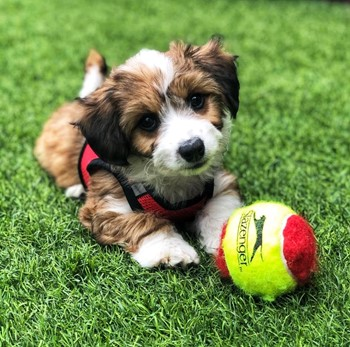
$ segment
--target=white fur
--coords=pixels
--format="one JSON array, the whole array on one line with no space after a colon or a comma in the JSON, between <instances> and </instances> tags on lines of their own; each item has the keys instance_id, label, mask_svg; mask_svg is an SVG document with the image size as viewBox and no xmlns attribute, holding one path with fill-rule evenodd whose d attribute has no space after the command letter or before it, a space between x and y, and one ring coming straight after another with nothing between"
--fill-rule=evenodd
<instances>
[{"instance_id":1,"label":"white fur","mask_svg":"<svg viewBox=\"0 0 350 347\"><path fill-rule=\"evenodd\" d=\"M143 66L147 67L147 68L156 72L161 72L162 76L162 81L160 81L160 85L155 85L164 96L170 84L174 77L174 67L172 62L170 58L165 55L165 54L155 50L142 49L138 54L127 60L125 64L120 66L118 70L130 72L137 71L142 71L141 68Z\"/></svg>"},{"instance_id":2,"label":"white fur","mask_svg":"<svg viewBox=\"0 0 350 347\"><path fill-rule=\"evenodd\" d=\"M192 246L190 246L176 231L168 232L159 231L144 238L139 247L138 251L132 253L132 257L142 266L148 268L157 266L163 264L167 266L172 266L181 265L185 266L192 263L199 264L199 259L198 255Z\"/></svg>"},{"instance_id":3,"label":"white fur","mask_svg":"<svg viewBox=\"0 0 350 347\"><path fill-rule=\"evenodd\" d=\"M186 110L179 110L169 107L164 116L163 122L160 129L160 135L157 141L153 156L154 166L161 172L168 175L185 176L191 176L205 171L211 166L212 162L222 146L220 144L223 138L223 134L210 123L209 121L194 115L190 109ZM200 168L195 172L191 169L192 165L182 158L178 151L182 143L195 137L199 137L203 142L205 147L205 154L203 159L207 162ZM221 150L220 157L221 159Z\"/></svg>"},{"instance_id":4,"label":"white fur","mask_svg":"<svg viewBox=\"0 0 350 347\"><path fill-rule=\"evenodd\" d=\"M116 199L110 196L108 196L104 199L105 201L105 209L111 212L114 212L124 214L130 213L133 211L132 210L129 204L125 198L123 199Z\"/></svg>"},{"instance_id":5,"label":"white fur","mask_svg":"<svg viewBox=\"0 0 350 347\"><path fill-rule=\"evenodd\" d=\"M85 192L85 190L82 184L78 184L71 186L66 189L65 192L65 196L69 198L80 198Z\"/></svg>"},{"instance_id":6,"label":"white fur","mask_svg":"<svg viewBox=\"0 0 350 347\"><path fill-rule=\"evenodd\" d=\"M85 75L82 88L79 93L79 97L82 98L86 97L102 85L104 78L103 74L100 72L100 68L98 65L94 65L89 68Z\"/></svg>"},{"instance_id":7,"label":"white fur","mask_svg":"<svg viewBox=\"0 0 350 347\"><path fill-rule=\"evenodd\" d=\"M235 209L241 207L242 203L238 195L224 194L222 192L227 184L224 174L220 172L215 178L214 194L213 198L209 201L201 212L197 216L195 222L195 228L199 235L199 239L206 252L210 254L215 254L219 246L223 226L227 221L230 216Z\"/></svg>"}]
</instances>

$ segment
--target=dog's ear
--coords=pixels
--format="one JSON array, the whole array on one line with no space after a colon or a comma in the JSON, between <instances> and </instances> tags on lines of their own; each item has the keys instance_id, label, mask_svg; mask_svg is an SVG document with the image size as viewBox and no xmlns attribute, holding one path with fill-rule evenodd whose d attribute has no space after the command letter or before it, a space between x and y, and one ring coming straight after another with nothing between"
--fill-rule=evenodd
<instances>
[{"instance_id":1,"label":"dog's ear","mask_svg":"<svg viewBox=\"0 0 350 347\"><path fill-rule=\"evenodd\" d=\"M121 114L120 107L114 95L114 89L111 83L107 79L103 86L85 98L77 99L83 108L83 116L75 125L79 128L90 146L101 159L109 163L117 165L128 165L127 159L129 152L129 144L125 135L120 126L120 118Z\"/></svg>"},{"instance_id":2,"label":"dog's ear","mask_svg":"<svg viewBox=\"0 0 350 347\"><path fill-rule=\"evenodd\" d=\"M225 99L224 101L232 117L235 118L239 107L239 89L240 87L237 72L236 62L238 57L225 52L222 48L221 37L213 37L209 42L202 46L196 47L188 51L195 63L203 70L213 76L213 77L220 87Z\"/></svg>"}]
</instances>

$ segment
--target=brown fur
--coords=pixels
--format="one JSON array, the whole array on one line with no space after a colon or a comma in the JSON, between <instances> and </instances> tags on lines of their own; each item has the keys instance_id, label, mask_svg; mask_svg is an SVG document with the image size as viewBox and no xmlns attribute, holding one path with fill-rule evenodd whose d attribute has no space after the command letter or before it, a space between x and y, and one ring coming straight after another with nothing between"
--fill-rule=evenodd
<instances>
[{"instance_id":1,"label":"brown fur","mask_svg":"<svg viewBox=\"0 0 350 347\"><path fill-rule=\"evenodd\" d=\"M91 67L96 65L100 67L100 71L104 76L107 72L107 65L105 60L104 57L99 54L100 53L93 49L91 49L87 58L85 65L85 71L86 71Z\"/></svg>"},{"instance_id":2,"label":"brown fur","mask_svg":"<svg viewBox=\"0 0 350 347\"><path fill-rule=\"evenodd\" d=\"M34 152L36 157L44 169L48 171L54 178L56 183L60 187L64 188L81 183L77 171L77 165L80 152L83 144L85 140L79 130L70 124L79 120L83 115L83 108L76 102L65 105L58 109L52 116L45 125L41 136L38 138Z\"/></svg>"},{"instance_id":3,"label":"brown fur","mask_svg":"<svg viewBox=\"0 0 350 347\"><path fill-rule=\"evenodd\" d=\"M79 216L83 225L90 230L98 242L102 244L116 244L123 245L128 251L132 252L136 251L139 244L143 238L157 231L171 231L172 227L169 221L158 217L152 214L148 214L141 212L132 212L125 214L116 213L111 211L110 202L117 199L124 199L127 205L122 189L114 177L114 176L107 172L101 171L91 177L90 187L85 205L81 208Z\"/></svg>"},{"instance_id":4,"label":"brown fur","mask_svg":"<svg viewBox=\"0 0 350 347\"><path fill-rule=\"evenodd\" d=\"M151 134L141 130L137 129L133 132L131 138L133 145L134 150L138 153L146 157L151 157L155 144L157 137L157 132Z\"/></svg>"},{"instance_id":5,"label":"brown fur","mask_svg":"<svg viewBox=\"0 0 350 347\"><path fill-rule=\"evenodd\" d=\"M207 43L206 45L200 46L187 45L181 42L172 43L170 49L167 53L175 63L180 71L187 72L194 69L198 70L205 74L212 75L219 88L219 98L220 96L222 106L226 104L232 116L235 117L238 110L239 98L239 84L237 76L235 62L238 56L233 56L225 52L222 48L221 43L219 38L214 38Z\"/></svg>"}]
</instances>

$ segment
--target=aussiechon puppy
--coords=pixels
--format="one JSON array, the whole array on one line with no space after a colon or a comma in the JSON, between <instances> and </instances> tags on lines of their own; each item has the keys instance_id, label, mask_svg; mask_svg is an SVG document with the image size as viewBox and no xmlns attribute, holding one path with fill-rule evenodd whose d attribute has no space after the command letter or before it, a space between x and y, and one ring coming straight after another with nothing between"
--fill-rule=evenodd
<instances>
[{"instance_id":1,"label":"aussiechon puppy","mask_svg":"<svg viewBox=\"0 0 350 347\"><path fill-rule=\"evenodd\" d=\"M86 192L85 202L80 211L80 220L100 244L117 244L125 248L142 267L186 265L200 262L197 252L181 235L178 224L187 221L207 253L214 254L218 248L222 226L234 209L241 205L235 177L223 169L223 155L229 142L231 119L235 117L239 107L239 84L236 71L235 57L223 50L220 40L213 39L201 46L188 45L181 42L172 43L167 53L144 49L121 65L112 69L110 75L106 78L106 65L102 55L92 50L86 61L84 82L78 99L59 108L46 123L35 147L35 155L42 166L53 177L58 186L66 189L66 196L79 197Z\"/></svg>"}]
</instances>

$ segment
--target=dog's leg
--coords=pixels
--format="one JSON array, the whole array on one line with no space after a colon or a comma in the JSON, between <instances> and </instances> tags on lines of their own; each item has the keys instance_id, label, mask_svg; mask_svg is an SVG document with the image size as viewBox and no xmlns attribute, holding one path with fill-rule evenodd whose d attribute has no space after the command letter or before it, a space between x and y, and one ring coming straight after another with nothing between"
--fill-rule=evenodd
<instances>
[{"instance_id":1,"label":"dog's leg","mask_svg":"<svg viewBox=\"0 0 350 347\"><path fill-rule=\"evenodd\" d=\"M175 227L167 220L148 213L138 212L133 212L126 200L120 187L116 182L115 178L108 173L100 171L96 173L92 176L86 202L80 211L80 219L84 226L91 230L93 235L100 244L117 244L123 246L142 267L154 267L159 265L172 266L181 265L185 266L192 263L199 263L199 258L195 250L176 231Z\"/></svg>"},{"instance_id":2,"label":"dog's leg","mask_svg":"<svg viewBox=\"0 0 350 347\"><path fill-rule=\"evenodd\" d=\"M195 228L199 235L199 239L204 249L210 254L215 254L219 246L221 236L222 228L234 210L242 205L241 200L237 188L236 180L234 176L226 172L221 172L215 176L214 181L215 185L213 198L208 202L204 208L198 215L195 220Z\"/></svg>"}]
</instances>

